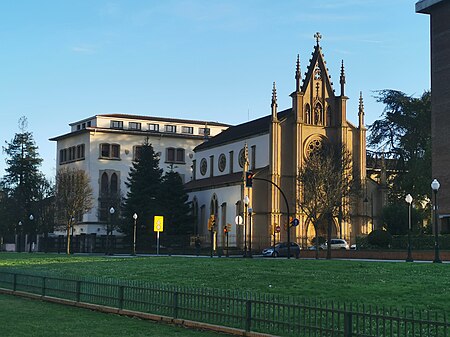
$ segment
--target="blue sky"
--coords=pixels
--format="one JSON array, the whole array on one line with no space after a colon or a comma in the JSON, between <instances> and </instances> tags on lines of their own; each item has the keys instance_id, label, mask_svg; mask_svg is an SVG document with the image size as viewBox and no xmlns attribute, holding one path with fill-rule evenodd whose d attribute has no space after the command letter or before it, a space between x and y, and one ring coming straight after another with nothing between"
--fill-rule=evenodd
<instances>
[{"instance_id":1,"label":"blue sky","mask_svg":"<svg viewBox=\"0 0 450 337\"><path fill-rule=\"evenodd\" d=\"M295 58L300 54L302 73L304 73L315 44L314 33L319 30L323 37L321 44L335 88L338 93L340 62L344 60L346 72L349 120L356 123L359 92L363 91L367 125L378 119L384 108L373 97L378 89L397 89L411 95L419 95L430 88L429 16L414 13L415 1L407 0L203 0L130 0L114 1L92 0L19 0L0 2L0 142L10 141L18 130L19 116L26 116L44 162L41 170L50 178L55 174L56 144L47 139L69 132L69 123L97 114L118 112L122 113L217 121L236 124L269 114L272 82L277 84L279 110L290 107L290 94L295 88ZM4 174L5 154L0 151L0 177Z\"/></svg>"}]
</instances>

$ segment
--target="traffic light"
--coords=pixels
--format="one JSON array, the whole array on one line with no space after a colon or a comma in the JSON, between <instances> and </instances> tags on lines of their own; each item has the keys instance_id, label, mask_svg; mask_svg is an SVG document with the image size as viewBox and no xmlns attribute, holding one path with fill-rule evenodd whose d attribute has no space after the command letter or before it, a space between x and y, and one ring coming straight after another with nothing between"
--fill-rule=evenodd
<instances>
[{"instance_id":1,"label":"traffic light","mask_svg":"<svg viewBox=\"0 0 450 337\"><path fill-rule=\"evenodd\" d=\"M246 171L245 182L245 186L249 188L251 188L253 183L253 179L254 173L253 173L249 171L247 173Z\"/></svg>"},{"instance_id":2,"label":"traffic light","mask_svg":"<svg viewBox=\"0 0 450 337\"><path fill-rule=\"evenodd\" d=\"M228 233L228 229L226 225L223 229L225 235L226 234Z\"/></svg>"},{"instance_id":3,"label":"traffic light","mask_svg":"<svg viewBox=\"0 0 450 337\"><path fill-rule=\"evenodd\" d=\"M212 231L213 229L214 231L215 222L216 222L214 214L213 216L212 214L208 220L208 230Z\"/></svg>"}]
</instances>

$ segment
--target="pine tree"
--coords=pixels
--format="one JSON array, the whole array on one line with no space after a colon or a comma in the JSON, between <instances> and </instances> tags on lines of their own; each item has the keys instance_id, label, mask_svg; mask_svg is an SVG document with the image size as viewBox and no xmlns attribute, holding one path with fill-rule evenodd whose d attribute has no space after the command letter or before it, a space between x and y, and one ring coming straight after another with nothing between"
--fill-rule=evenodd
<instances>
[{"instance_id":1,"label":"pine tree","mask_svg":"<svg viewBox=\"0 0 450 337\"><path fill-rule=\"evenodd\" d=\"M178 235L193 234L193 225L191 215L190 216L191 211L190 206L187 202L188 198L184 188L181 176L171 168L171 170L164 175L162 185L162 191L161 195L163 199L163 213L165 217L165 226L167 235Z\"/></svg>"},{"instance_id":2,"label":"pine tree","mask_svg":"<svg viewBox=\"0 0 450 337\"><path fill-rule=\"evenodd\" d=\"M9 208L10 218L17 218L13 221L22 221L24 232L32 235L36 233L35 222L28 220L33 208L33 203L39 199L40 193L40 187L45 179L43 175L39 170L42 160L39 156L38 149L33 138L33 134L27 130L27 121L26 117L21 117L19 121L19 127L21 132L15 134L14 138L10 143L6 142L6 145L3 149L7 156L7 161L6 174L3 178L2 183L6 196L9 200Z\"/></svg>"},{"instance_id":3,"label":"pine tree","mask_svg":"<svg viewBox=\"0 0 450 337\"><path fill-rule=\"evenodd\" d=\"M159 167L159 158L155 153L153 148L147 138L139 149L139 154L137 160L132 163L126 184L128 191L126 195L122 214L123 220L121 223L121 231L126 234L132 237L133 233L133 213L138 215L137 224L137 242L149 241L153 233L153 227L154 215L162 215L161 198L161 194L162 171Z\"/></svg>"}]
</instances>

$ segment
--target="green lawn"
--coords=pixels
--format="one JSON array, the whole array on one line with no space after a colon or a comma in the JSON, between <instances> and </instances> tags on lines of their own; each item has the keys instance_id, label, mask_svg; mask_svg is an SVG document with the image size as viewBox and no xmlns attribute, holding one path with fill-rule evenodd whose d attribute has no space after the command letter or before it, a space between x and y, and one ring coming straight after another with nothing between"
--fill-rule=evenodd
<instances>
[{"instance_id":1,"label":"green lawn","mask_svg":"<svg viewBox=\"0 0 450 337\"><path fill-rule=\"evenodd\" d=\"M6 337L31 336L35 337L62 336L66 337L95 336L119 336L123 337L132 336L159 336L164 337L168 336L189 337L216 337L225 335L211 332L190 330L185 328L127 317L97 312L84 309L28 299L7 295L0 295L0 315L1 327L0 336Z\"/></svg>"},{"instance_id":2,"label":"green lawn","mask_svg":"<svg viewBox=\"0 0 450 337\"><path fill-rule=\"evenodd\" d=\"M66 276L101 276L110 278L140 280L188 286L198 288L207 287L212 288L249 290L257 292L296 296L302 298L330 300L349 303L362 303L381 306L436 310L450 313L450 264L379 262L345 261L334 260L270 259L215 258L163 257L138 257L70 256L50 254L0 253L0 268L4 267L43 272Z\"/></svg>"}]
</instances>

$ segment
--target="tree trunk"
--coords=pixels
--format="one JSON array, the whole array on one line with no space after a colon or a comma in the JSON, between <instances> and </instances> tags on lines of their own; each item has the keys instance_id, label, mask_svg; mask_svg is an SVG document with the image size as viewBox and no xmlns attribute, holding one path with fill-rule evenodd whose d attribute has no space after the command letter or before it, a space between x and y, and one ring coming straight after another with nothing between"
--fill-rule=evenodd
<instances>
[{"instance_id":1,"label":"tree trunk","mask_svg":"<svg viewBox=\"0 0 450 337\"><path fill-rule=\"evenodd\" d=\"M315 230L315 235L316 233L315 240L315 244L316 248L315 253L315 258L318 259L319 259L319 240L318 229L318 225L316 225L314 226Z\"/></svg>"},{"instance_id":2,"label":"tree trunk","mask_svg":"<svg viewBox=\"0 0 450 337\"><path fill-rule=\"evenodd\" d=\"M71 224L69 221L67 224L67 252L66 250L67 255L70 255L70 249L71 239L70 234Z\"/></svg>"},{"instance_id":3,"label":"tree trunk","mask_svg":"<svg viewBox=\"0 0 450 337\"><path fill-rule=\"evenodd\" d=\"M326 259L331 259L331 245L332 227L332 223L333 219L331 214L327 216L327 250Z\"/></svg>"}]
</instances>

